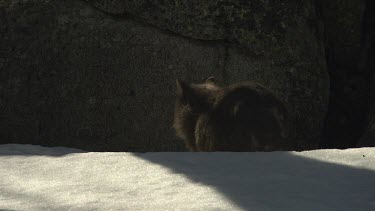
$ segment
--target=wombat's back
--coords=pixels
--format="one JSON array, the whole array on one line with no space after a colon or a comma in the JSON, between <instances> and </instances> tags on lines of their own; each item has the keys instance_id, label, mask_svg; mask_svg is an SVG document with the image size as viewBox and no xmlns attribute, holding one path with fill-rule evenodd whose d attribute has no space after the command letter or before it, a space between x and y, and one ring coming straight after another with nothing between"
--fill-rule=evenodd
<instances>
[{"instance_id":1,"label":"wombat's back","mask_svg":"<svg viewBox=\"0 0 375 211\"><path fill-rule=\"evenodd\" d=\"M198 119L195 131L196 144L199 151L259 151L286 150L290 148L290 144L288 144L287 140L289 124L288 119L288 113L283 103L270 91L258 83L248 82L242 82L223 88L217 94L216 99L211 111L201 114Z\"/></svg>"}]
</instances>

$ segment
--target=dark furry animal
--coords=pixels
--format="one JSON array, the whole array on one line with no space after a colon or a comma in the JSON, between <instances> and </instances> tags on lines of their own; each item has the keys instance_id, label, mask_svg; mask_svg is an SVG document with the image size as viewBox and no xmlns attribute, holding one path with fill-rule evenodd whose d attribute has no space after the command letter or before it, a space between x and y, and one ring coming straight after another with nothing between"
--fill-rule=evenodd
<instances>
[{"instance_id":1,"label":"dark furry animal","mask_svg":"<svg viewBox=\"0 0 375 211\"><path fill-rule=\"evenodd\" d=\"M201 84L188 84L180 80L176 80L177 86L177 97L175 107L174 122L173 126L178 136L183 139L187 148L192 151L261 151L288 150L290 146L287 140L289 123L288 122L288 113L283 103L269 90L257 83L248 81L234 84L226 87L219 87L215 82L213 77L210 77Z\"/></svg>"}]
</instances>

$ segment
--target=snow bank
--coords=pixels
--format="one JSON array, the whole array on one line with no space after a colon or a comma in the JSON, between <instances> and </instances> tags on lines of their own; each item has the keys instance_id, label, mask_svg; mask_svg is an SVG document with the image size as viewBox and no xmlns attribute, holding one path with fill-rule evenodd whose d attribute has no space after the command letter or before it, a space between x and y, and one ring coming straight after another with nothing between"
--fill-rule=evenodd
<instances>
[{"instance_id":1,"label":"snow bank","mask_svg":"<svg viewBox=\"0 0 375 211\"><path fill-rule=\"evenodd\" d=\"M173 152L159 153L114 153L84 152L79 150L64 148L49 148L27 145L0 145L0 209L25 210L257 210L375 210L375 148L365 148L345 150L320 150L303 152L235 153L224 152L206 153Z\"/></svg>"}]
</instances>

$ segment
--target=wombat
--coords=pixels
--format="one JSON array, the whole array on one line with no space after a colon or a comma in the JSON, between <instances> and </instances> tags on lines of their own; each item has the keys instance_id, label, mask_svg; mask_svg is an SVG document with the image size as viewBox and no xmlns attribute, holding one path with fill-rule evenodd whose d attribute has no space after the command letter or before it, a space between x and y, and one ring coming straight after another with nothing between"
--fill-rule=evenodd
<instances>
[{"instance_id":1,"label":"wombat","mask_svg":"<svg viewBox=\"0 0 375 211\"><path fill-rule=\"evenodd\" d=\"M260 84L255 82L246 81L223 87L217 85L213 77L209 77L202 84L188 84L180 80L176 79L177 89L177 95L175 105L174 121L173 125L178 137L184 140L186 147L191 151L262 151L289 150L291 146L288 142L288 136L290 124L288 119L288 112L284 104L269 90Z\"/></svg>"}]
</instances>

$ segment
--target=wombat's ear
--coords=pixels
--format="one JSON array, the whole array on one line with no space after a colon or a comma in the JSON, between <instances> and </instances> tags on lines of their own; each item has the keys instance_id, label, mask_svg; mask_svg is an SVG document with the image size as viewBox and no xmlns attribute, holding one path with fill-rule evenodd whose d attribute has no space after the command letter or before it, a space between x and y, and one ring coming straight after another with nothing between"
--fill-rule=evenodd
<instances>
[{"instance_id":1,"label":"wombat's ear","mask_svg":"<svg viewBox=\"0 0 375 211\"><path fill-rule=\"evenodd\" d=\"M184 91L184 90L188 89L187 87L189 86L184 82L178 79L176 79L176 85L177 89L176 91L177 95L181 97L182 95L183 97Z\"/></svg>"},{"instance_id":2,"label":"wombat's ear","mask_svg":"<svg viewBox=\"0 0 375 211\"><path fill-rule=\"evenodd\" d=\"M210 83L215 84L216 82L215 78L212 76L208 77L206 80L205 78L205 83Z\"/></svg>"},{"instance_id":3,"label":"wombat's ear","mask_svg":"<svg viewBox=\"0 0 375 211\"><path fill-rule=\"evenodd\" d=\"M180 100L181 100L182 104L186 105L188 104L194 108L199 106L199 99L198 94L191 86L184 82L178 79L176 80L177 90L177 95Z\"/></svg>"}]
</instances>

